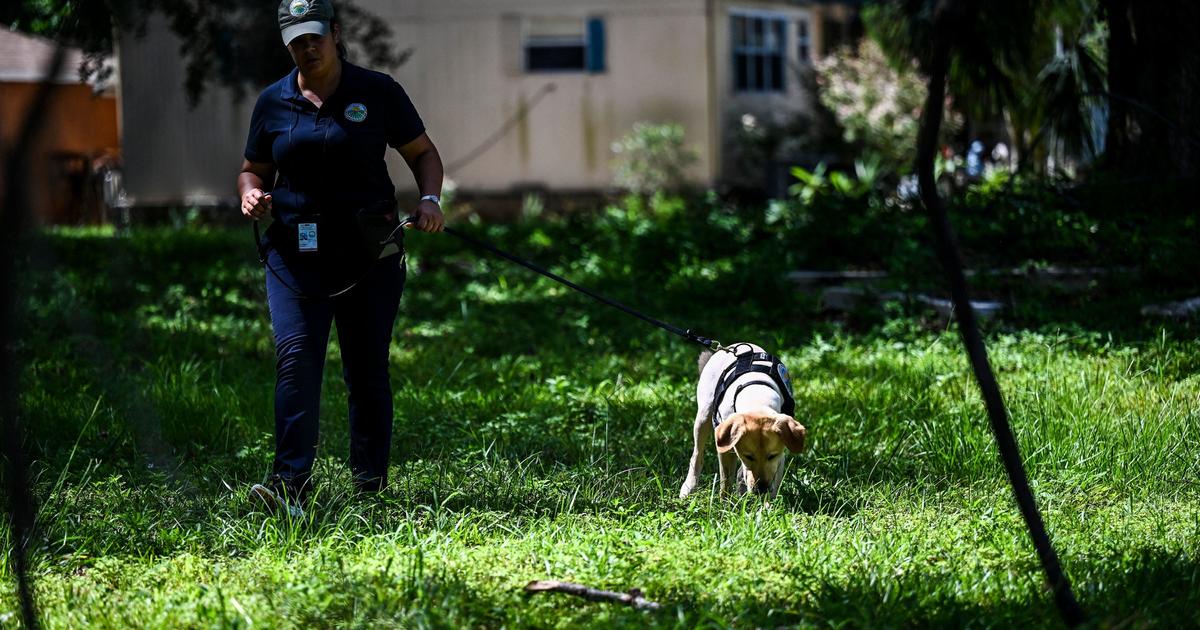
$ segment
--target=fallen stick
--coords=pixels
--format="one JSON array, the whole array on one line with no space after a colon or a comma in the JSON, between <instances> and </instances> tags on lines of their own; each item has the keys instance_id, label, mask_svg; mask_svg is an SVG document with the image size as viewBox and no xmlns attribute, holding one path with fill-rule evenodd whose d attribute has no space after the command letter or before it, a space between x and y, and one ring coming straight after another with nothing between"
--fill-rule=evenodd
<instances>
[{"instance_id":1,"label":"fallen stick","mask_svg":"<svg viewBox=\"0 0 1200 630\"><path fill-rule=\"evenodd\" d=\"M629 605L640 610L658 610L662 608L661 604L645 599L640 589L632 589L627 593L616 592L596 589L579 584L552 580L536 580L526 584L525 592L531 594L546 592L561 592L581 597L590 601L604 601Z\"/></svg>"}]
</instances>

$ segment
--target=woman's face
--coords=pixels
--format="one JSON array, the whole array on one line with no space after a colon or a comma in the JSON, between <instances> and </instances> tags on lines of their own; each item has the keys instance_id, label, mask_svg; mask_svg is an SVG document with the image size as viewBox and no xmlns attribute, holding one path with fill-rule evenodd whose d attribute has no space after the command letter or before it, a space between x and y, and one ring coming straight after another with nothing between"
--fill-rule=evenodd
<instances>
[{"instance_id":1,"label":"woman's face","mask_svg":"<svg viewBox=\"0 0 1200 630\"><path fill-rule=\"evenodd\" d=\"M308 34L297 37L288 44L287 48L295 63L302 73L309 76L322 75L333 69L339 59L336 47L340 37L339 27L335 25L328 36L320 36L313 34Z\"/></svg>"}]
</instances>

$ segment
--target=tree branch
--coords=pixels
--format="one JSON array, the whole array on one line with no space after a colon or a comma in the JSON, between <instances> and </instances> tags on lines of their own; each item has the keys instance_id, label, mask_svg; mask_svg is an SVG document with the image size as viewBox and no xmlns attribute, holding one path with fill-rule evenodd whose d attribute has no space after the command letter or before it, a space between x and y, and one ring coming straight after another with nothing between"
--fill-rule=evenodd
<instances>
[{"instance_id":1,"label":"tree branch","mask_svg":"<svg viewBox=\"0 0 1200 630\"><path fill-rule=\"evenodd\" d=\"M546 580L541 581L535 580L526 585L524 589L527 594L532 594L550 592L559 592L577 596L590 601L606 602L626 604L640 610L652 610L656 611L662 608L661 604L645 599L643 595L639 589L632 589L627 593L616 592L596 589L575 583Z\"/></svg>"}]
</instances>

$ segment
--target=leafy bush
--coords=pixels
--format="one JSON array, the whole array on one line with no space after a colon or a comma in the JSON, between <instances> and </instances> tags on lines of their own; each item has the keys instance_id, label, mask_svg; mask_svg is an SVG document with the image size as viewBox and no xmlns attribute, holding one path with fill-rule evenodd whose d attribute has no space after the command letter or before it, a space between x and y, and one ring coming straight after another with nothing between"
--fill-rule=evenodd
<instances>
[{"instance_id":1,"label":"leafy bush","mask_svg":"<svg viewBox=\"0 0 1200 630\"><path fill-rule=\"evenodd\" d=\"M1136 266L1161 277L1178 277L1196 264L1189 257L1195 223L1164 222L1159 226L1150 218L1105 212L1103 201L1090 189L1072 188L1065 181L1018 175L992 168L983 177L945 198L967 265L974 268L1014 267L1030 263L1093 266ZM835 269L863 267L888 270L901 279L914 280L939 273L924 209L908 190L905 195L890 189L878 163L859 161L853 173L829 170L822 164L811 170L797 167L791 171L797 182L790 188L790 198L772 202L764 214L765 225L779 243L791 265Z\"/></svg>"},{"instance_id":2,"label":"leafy bush","mask_svg":"<svg viewBox=\"0 0 1200 630\"><path fill-rule=\"evenodd\" d=\"M616 156L614 177L617 187L639 194L646 195L659 191L681 191L687 183L686 170L697 161L696 152L685 145L685 131L681 124L662 124L636 123L632 132L613 144L612 149Z\"/></svg>"},{"instance_id":3,"label":"leafy bush","mask_svg":"<svg viewBox=\"0 0 1200 630\"><path fill-rule=\"evenodd\" d=\"M798 182L789 189L791 199L774 202L767 210L766 223L785 246L793 265L837 269L852 267L887 268L897 252L897 241L909 237L915 227L908 204L886 190L881 171L880 159L855 162L855 172L829 171L823 163L812 170L794 166L792 173Z\"/></svg>"}]
</instances>

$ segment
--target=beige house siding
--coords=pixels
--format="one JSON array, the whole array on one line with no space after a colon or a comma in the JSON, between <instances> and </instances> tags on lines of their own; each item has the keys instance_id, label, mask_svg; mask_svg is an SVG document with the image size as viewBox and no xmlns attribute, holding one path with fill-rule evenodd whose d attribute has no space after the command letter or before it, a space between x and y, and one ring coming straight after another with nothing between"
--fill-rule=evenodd
<instances>
[{"instance_id":1,"label":"beige house siding","mask_svg":"<svg viewBox=\"0 0 1200 630\"><path fill-rule=\"evenodd\" d=\"M211 86L194 108L189 106L182 84L185 69L179 55L180 40L169 31L163 18L156 16L151 22L143 39L125 38L118 47L121 89L120 104L125 187L132 204L144 206L185 204L210 205L236 202L236 176L240 168L253 96L237 102L230 90Z\"/></svg>"},{"instance_id":2,"label":"beige house siding","mask_svg":"<svg viewBox=\"0 0 1200 630\"><path fill-rule=\"evenodd\" d=\"M531 0L501 3L425 0L404 4L405 12L390 13L382 6L376 9L395 26L401 46L414 46L415 54L395 75L413 98L448 166L459 164L508 121L520 119L497 144L448 174L464 189L491 191L527 186L561 189L598 189L611 185L611 145L640 121L681 123L686 128L689 142L703 156L691 175L704 183L715 176L708 125L711 115L708 91L705 3L701 0ZM523 35L538 19L567 18L582 22L589 17L604 18L606 35L606 68L604 73L528 73L523 70Z\"/></svg>"},{"instance_id":3,"label":"beige house siding","mask_svg":"<svg viewBox=\"0 0 1200 630\"><path fill-rule=\"evenodd\" d=\"M557 191L607 189L612 183L612 144L640 122L676 122L685 126L688 143L701 157L689 174L699 184L713 184L721 178L730 121L745 112L799 111L808 107L809 98L788 70L786 94L736 94L731 83L730 10L774 11L789 18L788 66L796 65L795 19L810 18L813 55L819 51L820 31L813 16L818 9L790 2L707 0L455 0L361 0L360 5L391 23L399 45L415 52L393 75L407 88L459 189L478 193L538 187ZM181 87L183 72L178 40L155 18L144 39L127 38L120 43L121 105L128 191L136 205L232 202L253 96L237 103L227 89L211 87L196 108L190 110ZM595 17L605 20L605 72L528 73L524 68L524 36L530 31ZM387 160L397 188L410 191L415 184L395 152Z\"/></svg>"}]
</instances>

